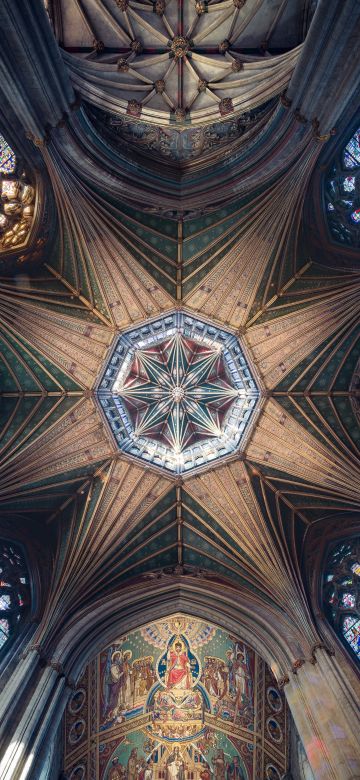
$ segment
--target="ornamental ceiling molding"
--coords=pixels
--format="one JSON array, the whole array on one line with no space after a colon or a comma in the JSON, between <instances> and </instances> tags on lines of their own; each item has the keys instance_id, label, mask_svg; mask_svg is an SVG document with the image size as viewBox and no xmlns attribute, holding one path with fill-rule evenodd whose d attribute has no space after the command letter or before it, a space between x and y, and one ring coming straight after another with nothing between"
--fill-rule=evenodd
<instances>
[{"instance_id":1,"label":"ornamental ceiling molding","mask_svg":"<svg viewBox=\"0 0 360 780\"><path fill-rule=\"evenodd\" d=\"M234 328L239 328L245 325L254 304L258 288L262 279L267 271L266 290L267 296L271 299L275 287L274 270L280 271L280 285L289 282L288 278L283 278L281 273L289 256L293 264L301 216L301 210L312 166L318 154L318 148L311 146L304 150L297 164L297 173L295 182L291 168L279 181L272 185L260 196L252 200L239 225L243 230L239 243L197 285L184 299L185 305L191 309L203 312L206 316L216 318Z\"/></svg>"},{"instance_id":2,"label":"ornamental ceiling molding","mask_svg":"<svg viewBox=\"0 0 360 780\"><path fill-rule=\"evenodd\" d=\"M81 602L83 588L91 595L95 596L102 587L108 587L115 575L111 570L114 560L121 549L121 543L127 533L138 525L143 517L159 500L163 494L169 490L169 482L163 475L145 471L137 465L118 461L113 461L100 468L88 486L83 486L70 509L70 524L66 521L63 527L61 517L57 517L59 530L64 534L64 547L55 564L49 599L42 620L42 633L48 633L56 620L66 616L68 600L76 591ZM126 560L126 551L122 555ZM97 572L95 581L93 572Z\"/></svg>"},{"instance_id":3,"label":"ornamental ceiling molding","mask_svg":"<svg viewBox=\"0 0 360 780\"><path fill-rule=\"evenodd\" d=\"M147 57L134 61L129 57L121 58L115 65L82 61L63 51L64 61L68 69L74 89L80 94L82 99L119 117L125 116L162 127L170 126L174 121L184 128L189 124L196 126L209 125L230 116L254 110L281 93L288 83L301 51L301 45L293 51L275 57L261 58L241 56L241 61L232 55L232 51L219 62L208 55L192 51L191 41L183 36L174 36L169 47L166 39L163 48L170 50L168 54L153 57L157 77L153 83L147 74L151 71L152 62ZM170 95L176 86L166 87L175 70L189 76L188 99L181 96L182 105L178 105ZM165 109L151 107L153 102L157 104L160 95ZM204 104L202 108L195 109L197 102ZM174 59L168 57L172 52Z\"/></svg>"},{"instance_id":4,"label":"ornamental ceiling molding","mask_svg":"<svg viewBox=\"0 0 360 780\"><path fill-rule=\"evenodd\" d=\"M120 118L113 114L87 105L86 112L97 135L111 146L116 154L120 148L123 156L126 148L128 158L136 159L155 170L157 166L156 160L159 155L174 172L208 168L219 161L220 151L228 157L238 149L240 137L242 145L247 144L254 133L258 134L268 121L277 102L276 98L256 109L236 115L230 115L223 121L204 126L192 126L183 128L172 125L166 128L155 126L130 117Z\"/></svg>"},{"instance_id":5,"label":"ornamental ceiling molding","mask_svg":"<svg viewBox=\"0 0 360 780\"><path fill-rule=\"evenodd\" d=\"M219 214L217 231L221 227L222 235L208 244L204 258L191 248L192 232L180 223L174 235L174 223L163 222L150 228L146 214L139 218L139 211L133 217L98 194L66 165L53 144L44 149L44 156L54 188L62 230L57 263L55 254L46 267L57 278L63 281L78 298L106 324L122 327L171 308L173 299L183 300L186 306L236 328L245 323L254 303L257 290L267 265L271 263L265 297L270 298L274 287L281 288L298 269L294 266L295 250L304 195L311 169L319 152L319 146L308 133L299 137L295 131L297 166L295 183L292 167L276 182L272 171L272 182L264 193L236 210L236 221L229 211L228 228L224 222L224 212ZM295 164L293 149L290 158L282 157L282 164ZM215 269L204 275L205 268ZM276 281L274 270L281 276Z\"/></svg>"},{"instance_id":6,"label":"ornamental ceiling molding","mask_svg":"<svg viewBox=\"0 0 360 780\"><path fill-rule=\"evenodd\" d=\"M48 480L55 476L70 473L81 467L99 463L114 454L105 434L103 424L93 400L80 397L70 409L66 409L60 418L43 427L28 441L17 442L11 451L4 456L0 465L0 495L2 501L8 501L10 497L20 496L26 485L44 480Z\"/></svg>"},{"instance_id":7,"label":"ornamental ceiling molding","mask_svg":"<svg viewBox=\"0 0 360 780\"><path fill-rule=\"evenodd\" d=\"M0 310L1 318L0 329L4 334L8 333L16 341L28 342L37 352L49 360L84 390L93 386L112 339L112 331L93 319L73 315L71 304L66 312L50 307L38 300L34 291L26 287L20 295L18 287L12 290L5 284L0 291ZM60 381L57 389L64 389ZM42 384L37 379L39 391Z\"/></svg>"},{"instance_id":8,"label":"ornamental ceiling molding","mask_svg":"<svg viewBox=\"0 0 360 780\"><path fill-rule=\"evenodd\" d=\"M265 400L262 411L246 447L244 457L248 460L304 480L309 485L316 485L347 500L359 502L359 459L339 445L337 450L330 438L322 442L300 424L276 401L270 398ZM115 456L116 450L104 428L103 420L93 400L80 397L71 409L26 445L27 441L3 458L0 474L0 496L3 501L16 494L20 486L52 477L59 474ZM122 459L133 462L132 456L123 454ZM154 473L160 473L154 466Z\"/></svg>"},{"instance_id":9,"label":"ornamental ceiling molding","mask_svg":"<svg viewBox=\"0 0 360 780\"><path fill-rule=\"evenodd\" d=\"M52 134L48 144L42 149L51 178L55 176L71 175L75 186L85 188L88 198L94 195L94 189L101 190L105 198L118 196L119 200L136 208L141 204L145 212L177 216L210 212L226 203L249 197L250 193L257 193L261 186L269 186L297 162L306 147L321 152L321 144L316 139L312 128L299 122L280 101L267 117L265 122L261 121L227 148L218 150L217 156L188 162L186 168L178 171L175 166L159 166L149 159L135 157L122 149L122 144L115 149L113 142L107 142L95 128L83 109L73 113L67 125L56 129ZM209 197L210 181L216 182L216 201ZM206 177L201 176L206 168ZM49 162L48 153L54 165Z\"/></svg>"},{"instance_id":10,"label":"ornamental ceiling molding","mask_svg":"<svg viewBox=\"0 0 360 780\"><path fill-rule=\"evenodd\" d=\"M279 535L281 525L281 514L280 501L277 505L280 521L278 526L276 517L272 517L271 510L264 493L262 507L252 485L251 472L244 463L238 461L216 468L213 472L187 477L184 483L184 507L187 503L188 494L218 522L241 548L242 554L242 562L254 582L260 582L264 592L268 593L288 615L292 615L295 624L301 624L306 614L304 629L306 633L306 623L309 619L306 597L297 573Z\"/></svg>"}]
</instances>

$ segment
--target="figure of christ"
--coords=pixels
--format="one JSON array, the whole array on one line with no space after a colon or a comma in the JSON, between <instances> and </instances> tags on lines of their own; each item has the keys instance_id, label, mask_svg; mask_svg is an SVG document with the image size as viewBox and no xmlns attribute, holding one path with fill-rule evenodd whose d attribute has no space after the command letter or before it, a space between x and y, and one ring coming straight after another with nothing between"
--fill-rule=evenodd
<instances>
[{"instance_id":1,"label":"figure of christ","mask_svg":"<svg viewBox=\"0 0 360 780\"><path fill-rule=\"evenodd\" d=\"M174 688L186 690L191 688L192 682L192 678L190 669L190 665L187 653L183 648L183 643L180 641L175 641L172 647L168 650L167 659L166 684L167 688Z\"/></svg>"}]
</instances>

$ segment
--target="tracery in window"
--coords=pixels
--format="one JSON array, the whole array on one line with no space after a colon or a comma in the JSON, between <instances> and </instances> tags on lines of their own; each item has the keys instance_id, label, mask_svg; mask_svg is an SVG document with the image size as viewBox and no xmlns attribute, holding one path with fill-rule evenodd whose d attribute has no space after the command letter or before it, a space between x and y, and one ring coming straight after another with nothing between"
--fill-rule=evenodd
<instances>
[{"instance_id":1,"label":"tracery in window","mask_svg":"<svg viewBox=\"0 0 360 780\"><path fill-rule=\"evenodd\" d=\"M14 152L7 143L5 139L0 134L0 173L5 174L10 174L14 172L16 164L16 157Z\"/></svg>"},{"instance_id":2,"label":"tracery in window","mask_svg":"<svg viewBox=\"0 0 360 780\"><path fill-rule=\"evenodd\" d=\"M336 631L352 650L356 657L360 661L360 537L342 543L332 550L327 562L324 588L325 602L330 619Z\"/></svg>"},{"instance_id":3,"label":"tracery in window","mask_svg":"<svg viewBox=\"0 0 360 780\"><path fill-rule=\"evenodd\" d=\"M21 625L21 620L29 606L30 600L29 582L28 573L23 554L19 546L11 542L0 540L0 651L4 648L8 641L15 637L19 630Z\"/></svg>"},{"instance_id":4,"label":"tracery in window","mask_svg":"<svg viewBox=\"0 0 360 780\"><path fill-rule=\"evenodd\" d=\"M35 190L23 168L22 164L4 138L0 134L0 251L6 251L23 245L27 240L33 220L35 204Z\"/></svg>"},{"instance_id":5,"label":"tracery in window","mask_svg":"<svg viewBox=\"0 0 360 780\"><path fill-rule=\"evenodd\" d=\"M325 188L325 194L327 217L330 231L333 238L342 244L356 247L360 246L360 129L359 127L335 161L327 178Z\"/></svg>"}]
</instances>

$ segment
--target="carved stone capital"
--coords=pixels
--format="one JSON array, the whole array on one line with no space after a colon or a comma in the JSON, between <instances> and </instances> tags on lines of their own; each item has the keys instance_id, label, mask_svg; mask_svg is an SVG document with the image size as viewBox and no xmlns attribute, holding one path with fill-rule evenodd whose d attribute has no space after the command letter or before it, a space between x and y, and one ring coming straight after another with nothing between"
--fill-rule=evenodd
<instances>
[{"instance_id":1,"label":"carved stone capital","mask_svg":"<svg viewBox=\"0 0 360 780\"><path fill-rule=\"evenodd\" d=\"M285 686L287 684L290 682L290 679L288 675L286 674L278 680L278 688L282 690Z\"/></svg>"},{"instance_id":2,"label":"carved stone capital","mask_svg":"<svg viewBox=\"0 0 360 780\"><path fill-rule=\"evenodd\" d=\"M306 662L307 661L303 658L299 658L294 661L292 665L292 671L294 675L296 675L298 671Z\"/></svg>"}]
</instances>

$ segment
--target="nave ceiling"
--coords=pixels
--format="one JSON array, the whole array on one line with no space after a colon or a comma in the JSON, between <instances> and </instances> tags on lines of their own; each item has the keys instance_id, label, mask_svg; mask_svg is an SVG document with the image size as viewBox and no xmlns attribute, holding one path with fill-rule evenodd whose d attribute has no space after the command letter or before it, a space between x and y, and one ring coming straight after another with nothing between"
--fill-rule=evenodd
<instances>
[{"instance_id":1,"label":"nave ceiling","mask_svg":"<svg viewBox=\"0 0 360 780\"><path fill-rule=\"evenodd\" d=\"M115 110L93 92L91 78L95 68L111 66L114 74L122 10L114 2L110 17L94 16L96 3L54 3L63 25L62 50L64 66L52 66L51 78L69 73L83 101L80 107L69 86L68 115L54 119L55 128L24 125L36 145L23 138L23 145L50 193L47 213L52 226L40 256L31 264L32 242L25 264L5 255L0 283L1 411L0 507L4 528L18 527L25 536L33 526L48 542L53 558L52 580L37 641L50 648L72 614L123 590L188 583L188 587L208 589L212 598L237 599L254 642L264 642L264 629L254 628L253 611L261 624L271 616L277 623L279 639L269 637L269 655L277 659L279 677L299 658L310 657L314 645L321 640L309 604L303 568L307 536L319 525L324 535L339 513L346 530L359 508L359 407L357 382L359 358L359 270L328 268L299 241L302 209L312 175L333 126L334 106L315 123L296 115L290 97L279 97L290 80L290 70L283 71L279 81L269 76L271 105L233 144L228 158L219 149L207 160L195 160L186 168L158 166L155 155L140 163L135 143L132 158L102 131L98 110ZM118 333L179 308L236 333L261 384L261 409L241 454L178 479L155 467L143 465L119 451L96 401L95 390ZM291 25L281 3L265 5L261 24L239 32L238 49L258 49L267 32L275 52L261 55L263 65L298 57L304 35L304 4L292 3ZM225 1L223 17L236 22L257 5L249 1L241 9ZM141 26L139 4L130 0L127 25ZM106 44L101 53L92 50L92 36ZM85 68L81 87L74 76L76 68ZM162 18L151 12L152 24L159 31ZM211 95L206 116L213 122ZM42 19L42 36L51 34ZM209 27L209 48L216 45ZM79 21L69 32L75 12Z\"/></svg>"}]
</instances>

